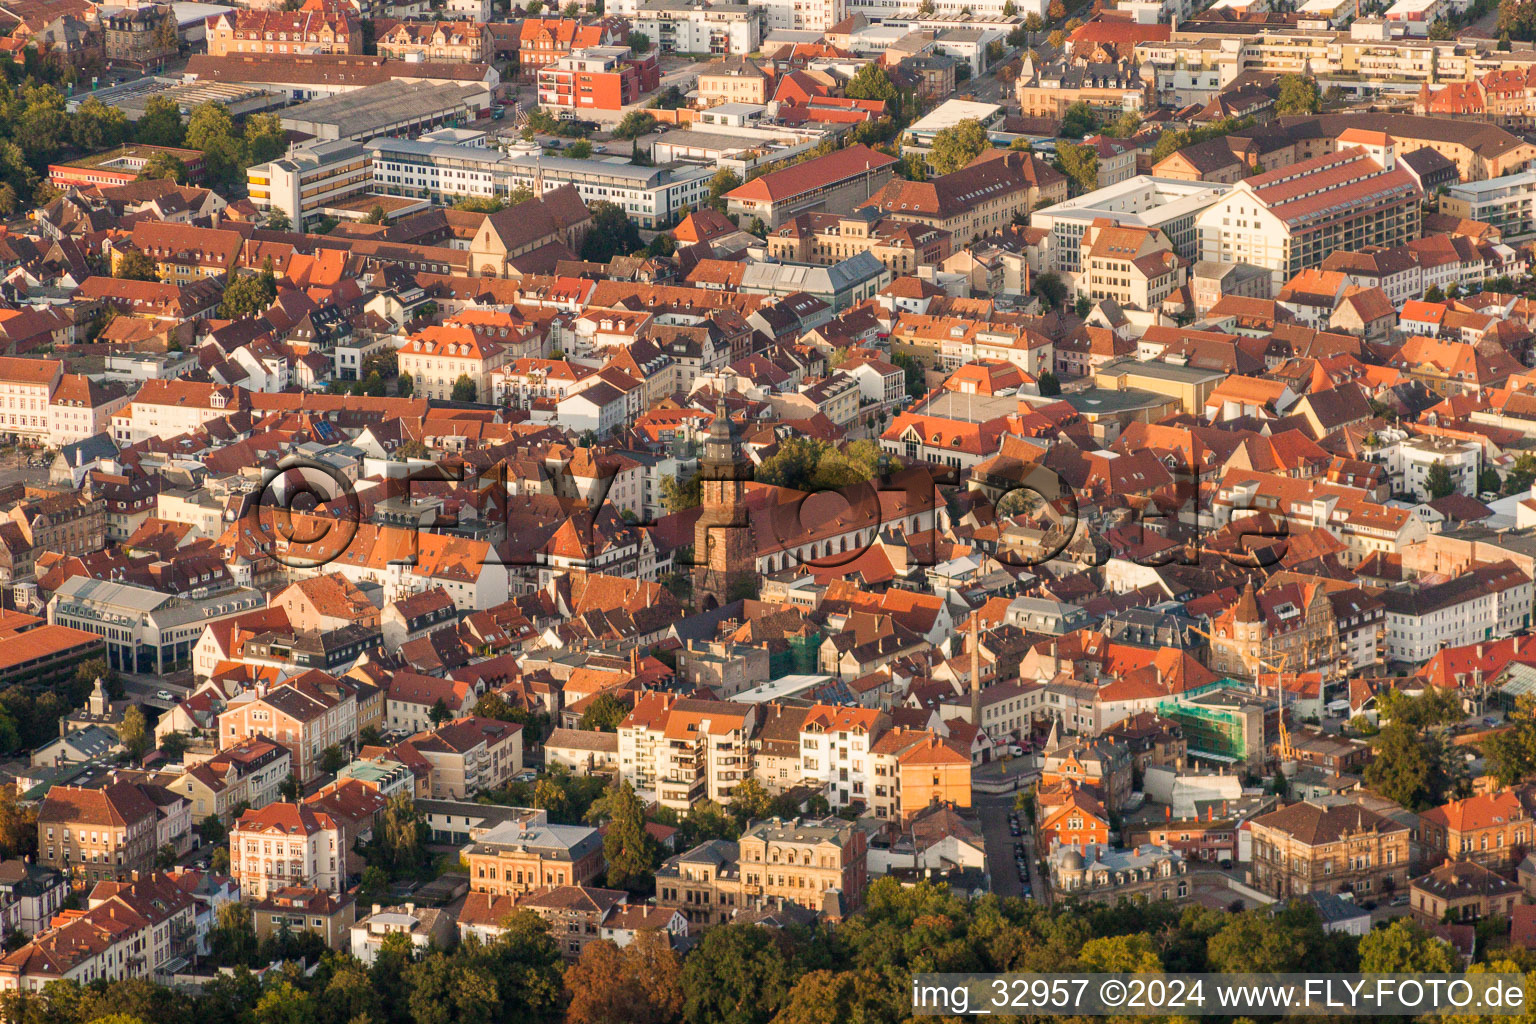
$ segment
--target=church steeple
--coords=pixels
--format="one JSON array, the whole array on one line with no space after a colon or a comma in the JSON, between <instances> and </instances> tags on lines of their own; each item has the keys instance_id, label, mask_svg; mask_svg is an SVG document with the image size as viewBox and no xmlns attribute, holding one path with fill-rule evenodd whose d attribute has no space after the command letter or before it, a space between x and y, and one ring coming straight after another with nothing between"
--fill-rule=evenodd
<instances>
[{"instance_id":1,"label":"church steeple","mask_svg":"<svg viewBox=\"0 0 1536 1024\"><path fill-rule=\"evenodd\" d=\"M755 576L753 561L754 547L744 504L745 484L750 476L750 464L741 456L723 396L717 403L716 416L706 440L700 469L702 513L696 525L694 550L695 562L694 596L698 608L714 607L744 595Z\"/></svg>"}]
</instances>

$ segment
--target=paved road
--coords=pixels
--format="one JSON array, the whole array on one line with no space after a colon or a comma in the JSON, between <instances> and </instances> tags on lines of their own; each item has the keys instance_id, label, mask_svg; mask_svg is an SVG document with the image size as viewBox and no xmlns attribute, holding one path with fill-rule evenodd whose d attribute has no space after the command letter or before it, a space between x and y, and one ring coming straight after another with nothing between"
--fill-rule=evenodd
<instances>
[{"instance_id":1,"label":"paved road","mask_svg":"<svg viewBox=\"0 0 1536 1024\"><path fill-rule=\"evenodd\" d=\"M144 706L154 708L160 711L168 710L187 695L190 690L190 679L181 679L183 675L190 677L190 672L173 675L161 676L138 674L120 674L126 698ZM175 696L176 701L166 701L155 696L161 689L170 692Z\"/></svg>"},{"instance_id":2,"label":"paved road","mask_svg":"<svg viewBox=\"0 0 1536 1024\"><path fill-rule=\"evenodd\" d=\"M999 896L1016 897L1022 894L1021 880L1016 865L1014 848L1016 843L1029 843L1029 836L1013 837L1009 835L1008 815L1013 805L1013 794L1003 796L981 796L974 801L981 821L991 883L992 891ZM1031 883L1035 893L1041 893L1041 889Z\"/></svg>"}]
</instances>

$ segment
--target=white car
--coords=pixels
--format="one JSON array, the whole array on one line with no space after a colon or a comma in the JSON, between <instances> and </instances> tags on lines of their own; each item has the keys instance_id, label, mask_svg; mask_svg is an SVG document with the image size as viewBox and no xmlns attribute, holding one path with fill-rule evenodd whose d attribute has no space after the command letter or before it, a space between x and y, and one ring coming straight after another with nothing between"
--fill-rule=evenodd
<instances>
[{"instance_id":1,"label":"white car","mask_svg":"<svg viewBox=\"0 0 1536 1024\"><path fill-rule=\"evenodd\" d=\"M164 701L175 701L176 699L174 694L167 690L162 689L155 692L155 698Z\"/></svg>"}]
</instances>

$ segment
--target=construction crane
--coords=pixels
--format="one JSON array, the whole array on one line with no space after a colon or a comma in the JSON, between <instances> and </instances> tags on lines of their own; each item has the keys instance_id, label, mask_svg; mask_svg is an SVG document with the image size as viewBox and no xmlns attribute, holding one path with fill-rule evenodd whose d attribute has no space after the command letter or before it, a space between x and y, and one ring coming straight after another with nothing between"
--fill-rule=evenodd
<instances>
[{"instance_id":1,"label":"construction crane","mask_svg":"<svg viewBox=\"0 0 1536 1024\"><path fill-rule=\"evenodd\" d=\"M1259 669L1267 669L1275 673L1279 704L1278 725L1278 755L1281 761L1296 760L1296 755L1286 723L1285 708L1285 691L1283 675L1290 656L1288 652L1280 652L1277 661L1244 651L1235 639L1219 638L1191 624L1188 629L1205 638L1213 645L1218 644L1229 647L1236 647L1240 658L1263 692Z\"/></svg>"}]
</instances>

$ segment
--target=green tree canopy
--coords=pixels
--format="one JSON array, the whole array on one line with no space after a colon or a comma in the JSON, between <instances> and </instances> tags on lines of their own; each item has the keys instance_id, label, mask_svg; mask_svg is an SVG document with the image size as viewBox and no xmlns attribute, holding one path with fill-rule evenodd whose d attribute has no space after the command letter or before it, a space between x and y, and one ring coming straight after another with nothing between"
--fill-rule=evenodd
<instances>
[{"instance_id":1,"label":"green tree canopy","mask_svg":"<svg viewBox=\"0 0 1536 1024\"><path fill-rule=\"evenodd\" d=\"M1291 74L1282 76L1279 80L1279 94L1275 107L1276 114L1298 115L1313 114L1321 111L1321 95L1315 80L1302 75Z\"/></svg>"},{"instance_id":2,"label":"green tree canopy","mask_svg":"<svg viewBox=\"0 0 1536 1024\"><path fill-rule=\"evenodd\" d=\"M607 883L610 888L623 888L635 892L643 892L651 887L653 872L659 860L659 845L645 828L644 808L628 782L621 780L609 788L606 797L610 818L604 840L604 855L608 866Z\"/></svg>"},{"instance_id":3,"label":"green tree canopy","mask_svg":"<svg viewBox=\"0 0 1536 1024\"><path fill-rule=\"evenodd\" d=\"M637 227L620 206L611 202L600 200L591 204L592 220L588 233L582 244L581 259L591 262L607 263L615 256L627 255L641 249L643 244Z\"/></svg>"},{"instance_id":4,"label":"green tree canopy","mask_svg":"<svg viewBox=\"0 0 1536 1024\"><path fill-rule=\"evenodd\" d=\"M138 249L126 248L116 260L113 270L113 276L120 279L148 281L158 281L159 277L155 261L145 253Z\"/></svg>"},{"instance_id":5,"label":"green tree canopy","mask_svg":"<svg viewBox=\"0 0 1536 1024\"><path fill-rule=\"evenodd\" d=\"M580 729L606 732L616 732L619 725L629 713L628 707L611 693L600 693L594 698L581 717L580 722Z\"/></svg>"},{"instance_id":6,"label":"green tree canopy","mask_svg":"<svg viewBox=\"0 0 1536 1024\"><path fill-rule=\"evenodd\" d=\"M936 173L941 175L960 170L991 147L984 128L977 119L967 118L934 134L926 160Z\"/></svg>"}]
</instances>

